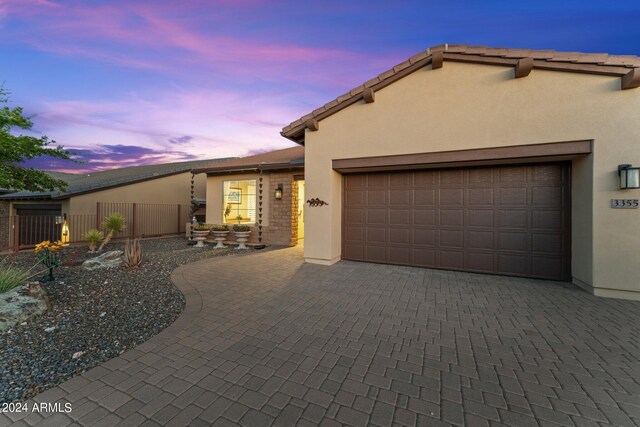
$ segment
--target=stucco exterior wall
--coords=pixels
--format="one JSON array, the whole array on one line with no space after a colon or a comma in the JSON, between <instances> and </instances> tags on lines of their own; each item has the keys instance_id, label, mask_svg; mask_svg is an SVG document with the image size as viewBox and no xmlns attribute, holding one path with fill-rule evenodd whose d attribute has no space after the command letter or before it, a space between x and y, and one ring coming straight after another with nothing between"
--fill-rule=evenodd
<instances>
[{"instance_id":1,"label":"stucco exterior wall","mask_svg":"<svg viewBox=\"0 0 640 427\"><path fill-rule=\"evenodd\" d=\"M71 215L84 215L96 213L96 203L101 202L153 204L178 204L189 205L191 200L190 188L191 182L191 172L182 173L118 187L71 197L67 213ZM204 175L195 175L195 191L194 196L201 199L205 198L206 186L206 179Z\"/></svg>"},{"instance_id":2,"label":"stucco exterior wall","mask_svg":"<svg viewBox=\"0 0 640 427\"><path fill-rule=\"evenodd\" d=\"M311 262L329 264L341 259L342 175L332 170L331 160L337 159L446 151L582 140L594 140L593 154L572 163L572 271L575 281L601 295L640 298L640 265L635 260L640 244L640 210L611 210L609 203L610 198L638 198L639 190L618 191L617 165L624 163L640 164L640 90L620 90L620 78L595 75L535 70L526 78L514 79L514 68L445 61L443 68L435 70L426 67L377 92L375 102L368 104L361 101L321 121L319 130L305 134L305 172L308 197L324 199L329 205L308 210L305 218L306 230L305 258Z\"/></svg>"}]
</instances>

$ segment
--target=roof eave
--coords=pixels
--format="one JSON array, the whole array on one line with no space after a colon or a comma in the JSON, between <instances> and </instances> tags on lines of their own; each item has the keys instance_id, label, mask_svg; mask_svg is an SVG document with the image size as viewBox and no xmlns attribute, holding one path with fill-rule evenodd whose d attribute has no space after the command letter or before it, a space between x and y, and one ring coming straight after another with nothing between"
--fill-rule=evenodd
<instances>
[{"instance_id":1,"label":"roof eave","mask_svg":"<svg viewBox=\"0 0 640 427\"><path fill-rule=\"evenodd\" d=\"M298 164L288 162L286 163L267 163L218 168L195 169L191 170L193 174L206 173L207 175L226 174L232 174L265 171L300 169L304 169L304 163Z\"/></svg>"}]
</instances>

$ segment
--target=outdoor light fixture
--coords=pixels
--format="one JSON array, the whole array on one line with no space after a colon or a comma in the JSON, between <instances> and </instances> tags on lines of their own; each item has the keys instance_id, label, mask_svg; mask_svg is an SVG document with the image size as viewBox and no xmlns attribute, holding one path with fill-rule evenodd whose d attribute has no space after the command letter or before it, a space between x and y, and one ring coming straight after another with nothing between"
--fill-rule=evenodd
<instances>
[{"instance_id":1,"label":"outdoor light fixture","mask_svg":"<svg viewBox=\"0 0 640 427\"><path fill-rule=\"evenodd\" d=\"M64 220L65 220L65 216L59 215L60 216L55 216L55 223L56 225L60 225L63 224Z\"/></svg>"},{"instance_id":2,"label":"outdoor light fixture","mask_svg":"<svg viewBox=\"0 0 640 427\"><path fill-rule=\"evenodd\" d=\"M636 189L640 188L640 167L634 167L630 164L623 164L618 166L618 174L620 178L620 189Z\"/></svg>"},{"instance_id":3,"label":"outdoor light fixture","mask_svg":"<svg viewBox=\"0 0 640 427\"><path fill-rule=\"evenodd\" d=\"M281 185L280 183L276 189L275 188L275 192L274 196L276 200L281 200L283 195L282 183Z\"/></svg>"}]
</instances>

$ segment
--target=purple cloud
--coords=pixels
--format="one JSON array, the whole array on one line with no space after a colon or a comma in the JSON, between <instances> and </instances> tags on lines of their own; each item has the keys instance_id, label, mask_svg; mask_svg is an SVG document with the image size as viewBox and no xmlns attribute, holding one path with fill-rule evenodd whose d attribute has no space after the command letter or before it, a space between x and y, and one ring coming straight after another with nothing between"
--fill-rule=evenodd
<instances>
[{"instance_id":1,"label":"purple cloud","mask_svg":"<svg viewBox=\"0 0 640 427\"><path fill-rule=\"evenodd\" d=\"M197 156L184 152L158 150L136 146L118 145L102 145L92 149L71 149L75 160L83 163L76 163L46 156L32 159L24 163L24 166L43 170L82 173L93 171L98 171L130 166L135 166L164 163L197 160Z\"/></svg>"}]
</instances>

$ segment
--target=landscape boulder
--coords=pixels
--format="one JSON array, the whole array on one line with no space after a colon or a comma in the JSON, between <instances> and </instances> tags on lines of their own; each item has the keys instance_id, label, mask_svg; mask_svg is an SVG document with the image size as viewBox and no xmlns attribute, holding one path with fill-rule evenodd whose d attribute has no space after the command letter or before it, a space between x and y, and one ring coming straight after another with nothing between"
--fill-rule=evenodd
<instances>
[{"instance_id":1,"label":"landscape boulder","mask_svg":"<svg viewBox=\"0 0 640 427\"><path fill-rule=\"evenodd\" d=\"M15 325L47 311L49 307L45 290L36 281L16 288L8 292L0 294L0 332L8 329Z\"/></svg>"},{"instance_id":2,"label":"landscape boulder","mask_svg":"<svg viewBox=\"0 0 640 427\"><path fill-rule=\"evenodd\" d=\"M87 260L82 263L82 267L87 270L94 270L104 268L109 268L117 266L122 263L122 259L123 251L117 250L113 250L115 251L110 251L96 257Z\"/></svg>"}]
</instances>

